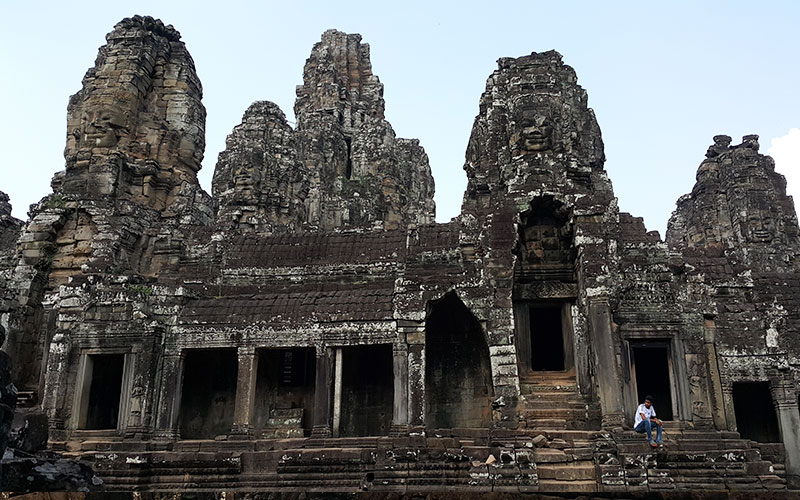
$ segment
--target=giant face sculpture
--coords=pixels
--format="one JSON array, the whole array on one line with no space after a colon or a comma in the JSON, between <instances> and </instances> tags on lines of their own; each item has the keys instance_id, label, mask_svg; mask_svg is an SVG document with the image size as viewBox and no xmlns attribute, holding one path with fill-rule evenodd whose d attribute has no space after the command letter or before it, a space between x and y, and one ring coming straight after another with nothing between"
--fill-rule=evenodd
<instances>
[{"instance_id":1,"label":"giant face sculpture","mask_svg":"<svg viewBox=\"0 0 800 500\"><path fill-rule=\"evenodd\" d=\"M520 124L521 130L520 132L522 149L529 151L541 151L550 149L552 146L552 127L548 117L543 114L532 112L524 115Z\"/></svg>"},{"instance_id":2,"label":"giant face sculpture","mask_svg":"<svg viewBox=\"0 0 800 500\"><path fill-rule=\"evenodd\" d=\"M552 149L553 145L553 128L550 110L545 106L534 103L527 103L519 106L518 111L514 114L516 118L513 122L513 133L511 137L511 143L514 148L523 152L538 152Z\"/></svg>"},{"instance_id":3,"label":"giant face sculpture","mask_svg":"<svg viewBox=\"0 0 800 500\"><path fill-rule=\"evenodd\" d=\"M776 226L773 218L768 212L760 211L748 215L746 222L745 235L748 241L752 242L767 243L771 242L776 235Z\"/></svg>"},{"instance_id":4,"label":"giant face sculpture","mask_svg":"<svg viewBox=\"0 0 800 500\"><path fill-rule=\"evenodd\" d=\"M765 191L746 189L733 189L732 197L739 200L741 208L731 215L735 225L738 222L740 229L740 233L748 243L770 243L774 240L780 239L780 223L781 217L776 208L776 200ZM756 181L750 181L753 185Z\"/></svg>"},{"instance_id":5,"label":"giant face sculpture","mask_svg":"<svg viewBox=\"0 0 800 500\"><path fill-rule=\"evenodd\" d=\"M81 118L81 129L80 146L85 148L104 147L112 147L117 144L121 136L128 133L127 121L123 111L110 107L85 111Z\"/></svg>"}]
</instances>

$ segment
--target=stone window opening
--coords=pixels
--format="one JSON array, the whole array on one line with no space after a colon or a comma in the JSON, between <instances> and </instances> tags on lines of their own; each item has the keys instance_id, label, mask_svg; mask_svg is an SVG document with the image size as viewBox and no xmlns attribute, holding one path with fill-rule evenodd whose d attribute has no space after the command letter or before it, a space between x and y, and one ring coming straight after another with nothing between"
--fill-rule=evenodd
<instances>
[{"instance_id":1,"label":"stone window opening","mask_svg":"<svg viewBox=\"0 0 800 500\"><path fill-rule=\"evenodd\" d=\"M180 405L179 422L180 435L182 439L213 439L217 436L229 434L233 425L238 368L237 349L193 349L187 351L184 363L182 396Z\"/></svg>"},{"instance_id":2,"label":"stone window opening","mask_svg":"<svg viewBox=\"0 0 800 500\"><path fill-rule=\"evenodd\" d=\"M781 441L777 416L772 396L770 390L769 382L733 382L732 389L732 396L737 430L742 438L764 443L780 443Z\"/></svg>"},{"instance_id":3,"label":"stone window opening","mask_svg":"<svg viewBox=\"0 0 800 500\"><path fill-rule=\"evenodd\" d=\"M516 260L514 270L515 284L521 284L544 281L559 282L575 282L574 270L576 253L573 243L574 236L572 226L569 221L569 209L552 197L548 196L532 200L530 209L519 214L520 221L517 226L518 240L515 250Z\"/></svg>"},{"instance_id":4,"label":"stone window opening","mask_svg":"<svg viewBox=\"0 0 800 500\"><path fill-rule=\"evenodd\" d=\"M670 343L668 339L629 340L632 371L638 405L648 394L654 398L653 404L660 419L667 421L673 420L678 413L676 406L677 401L672 362Z\"/></svg>"},{"instance_id":5,"label":"stone window opening","mask_svg":"<svg viewBox=\"0 0 800 500\"><path fill-rule=\"evenodd\" d=\"M310 435L313 422L315 383L315 354L313 348L298 347L294 348L257 349L257 370L253 421L255 430L264 437L301 437Z\"/></svg>"},{"instance_id":6,"label":"stone window opening","mask_svg":"<svg viewBox=\"0 0 800 500\"><path fill-rule=\"evenodd\" d=\"M388 435L392 423L394 396L394 379L392 345L386 344L343 347L336 349L334 384L334 402L332 430L334 437L382 436Z\"/></svg>"},{"instance_id":7,"label":"stone window opening","mask_svg":"<svg viewBox=\"0 0 800 500\"><path fill-rule=\"evenodd\" d=\"M124 417L127 412L128 398L122 395L129 393L130 376L129 371L132 366L128 355L124 353L104 353L87 353L82 358L82 365L79 371L78 392L78 406L76 428L82 430L112 430L124 427Z\"/></svg>"},{"instance_id":8,"label":"stone window opening","mask_svg":"<svg viewBox=\"0 0 800 500\"><path fill-rule=\"evenodd\" d=\"M538 301L519 301L514 304L517 352L520 375L530 376L538 372L569 372L574 370L574 357L571 312L572 302L568 300L551 299Z\"/></svg>"}]
</instances>

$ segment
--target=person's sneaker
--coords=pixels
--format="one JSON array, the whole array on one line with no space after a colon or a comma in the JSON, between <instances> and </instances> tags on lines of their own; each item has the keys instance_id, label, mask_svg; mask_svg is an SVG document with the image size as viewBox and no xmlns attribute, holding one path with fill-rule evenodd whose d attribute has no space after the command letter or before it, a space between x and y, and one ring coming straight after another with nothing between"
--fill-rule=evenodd
<instances>
[{"instance_id":1,"label":"person's sneaker","mask_svg":"<svg viewBox=\"0 0 800 500\"><path fill-rule=\"evenodd\" d=\"M651 447L656 448L659 446L659 445L654 442L655 441L650 441L649 443Z\"/></svg>"}]
</instances>

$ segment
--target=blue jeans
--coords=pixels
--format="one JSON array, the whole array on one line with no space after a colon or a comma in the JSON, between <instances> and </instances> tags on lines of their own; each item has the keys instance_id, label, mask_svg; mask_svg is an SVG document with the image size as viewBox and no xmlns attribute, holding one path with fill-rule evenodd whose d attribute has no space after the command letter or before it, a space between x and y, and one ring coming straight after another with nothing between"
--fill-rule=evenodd
<instances>
[{"instance_id":1,"label":"blue jeans","mask_svg":"<svg viewBox=\"0 0 800 500\"><path fill-rule=\"evenodd\" d=\"M646 433L649 442L653 441L652 433L652 429L656 427L656 437L655 441L658 443L662 443L662 426L648 420L643 420L633 429L639 433Z\"/></svg>"}]
</instances>

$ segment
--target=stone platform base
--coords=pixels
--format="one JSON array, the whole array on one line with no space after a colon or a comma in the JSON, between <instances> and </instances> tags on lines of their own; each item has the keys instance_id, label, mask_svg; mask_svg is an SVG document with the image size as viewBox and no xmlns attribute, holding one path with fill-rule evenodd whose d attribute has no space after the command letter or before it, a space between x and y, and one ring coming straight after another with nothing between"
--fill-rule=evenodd
<instances>
[{"instance_id":1,"label":"stone platform base","mask_svg":"<svg viewBox=\"0 0 800 500\"><path fill-rule=\"evenodd\" d=\"M426 494L447 489L473 493L556 493L591 494L601 498L632 498L661 491L662 498L673 498L667 492L707 491L709 498L732 498L734 491L760 492L786 491L783 464L764 459L759 449L734 433L671 429L666 435L665 446L653 450L639 434L628 432L613 433L597 430L489 431L485 429L442 429L400 437L261 439L245 441L185 440L168 443L141 441L85 441L81 443L63 443L68 455L91 462L109 491L244 491L357 493L369 492L379 498L394 498L393 493L421 492ZM779 451L772 450L772 459L780 458Z\"/></svg>"}]
</instances>

